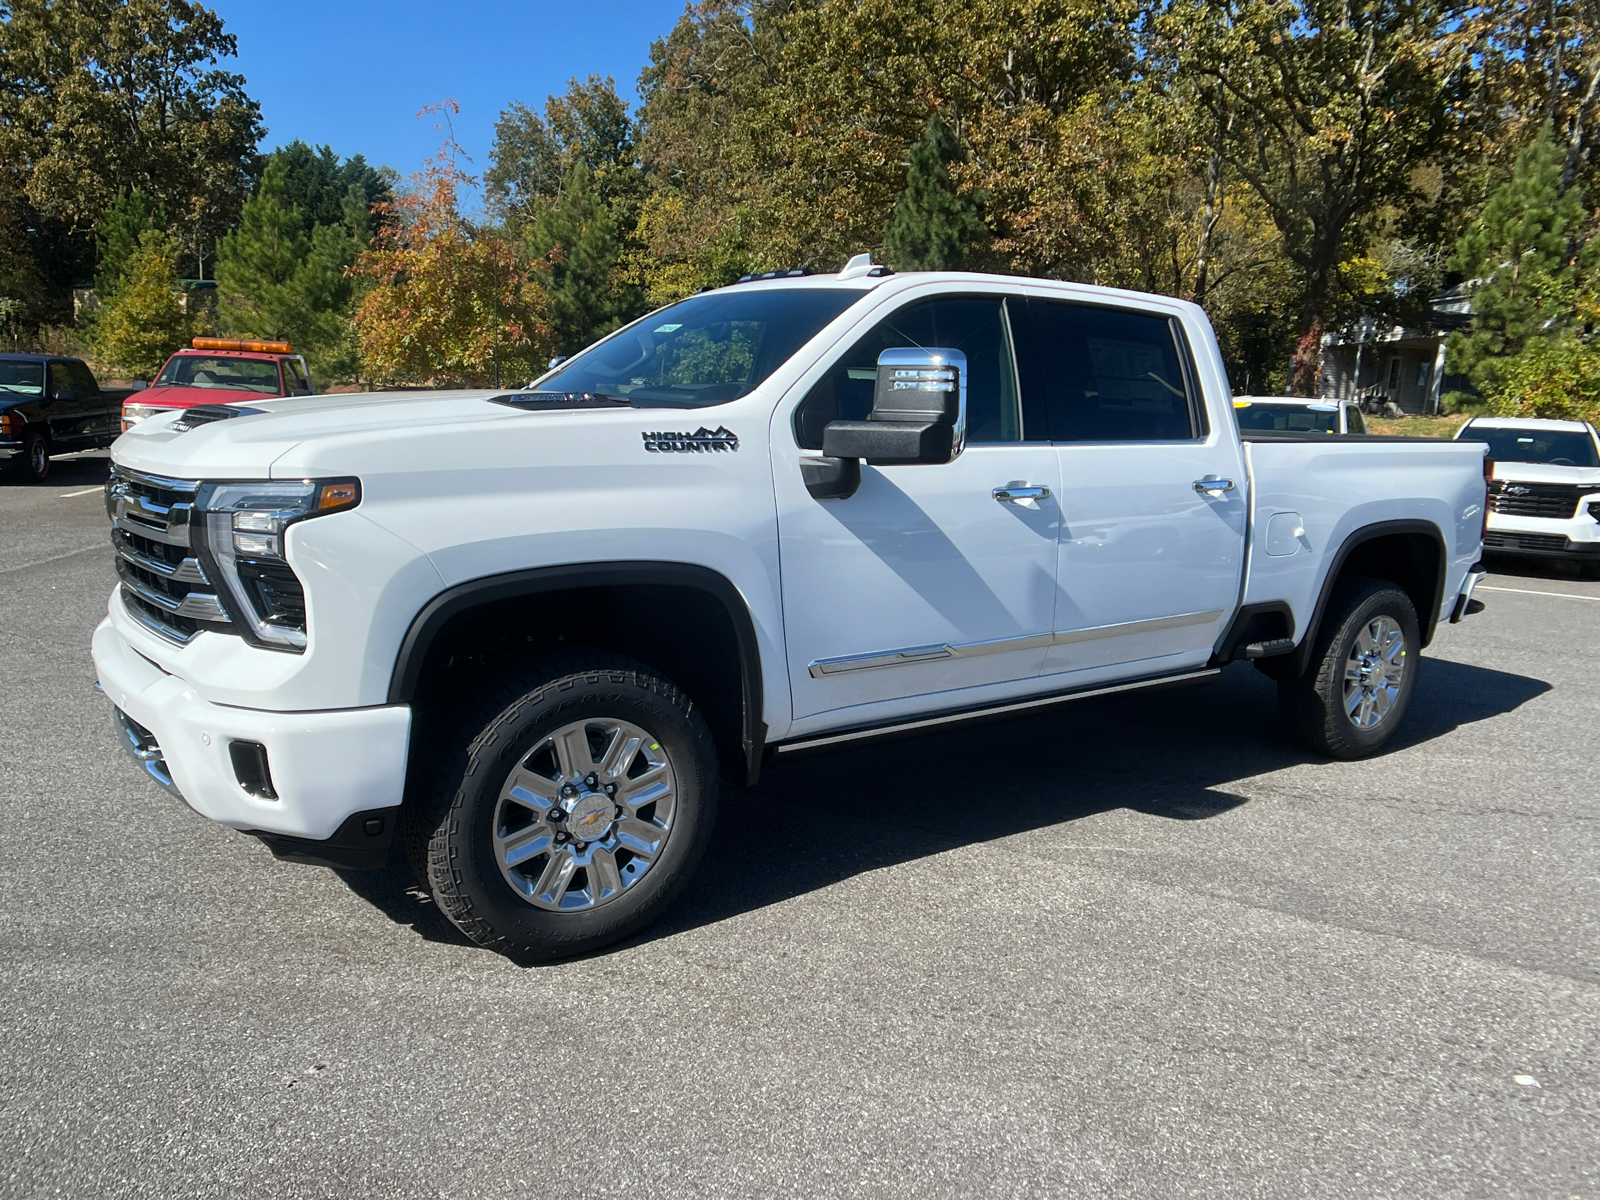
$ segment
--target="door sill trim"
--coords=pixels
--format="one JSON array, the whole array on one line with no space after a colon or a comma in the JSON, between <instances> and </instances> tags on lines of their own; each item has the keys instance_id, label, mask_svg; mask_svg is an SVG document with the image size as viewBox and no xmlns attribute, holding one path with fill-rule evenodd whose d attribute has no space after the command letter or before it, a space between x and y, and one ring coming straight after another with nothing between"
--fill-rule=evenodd
<instances>
[{"instance_id":1,"label":"door sill trim","mask_svg":"<svg viewBox=\"0 0 1600 1200\"><path fill-rule=\"evenodd\" d=\"M1212 667L1180 673L1091 688L1054 693L1026 700L952 711L947 713L840 732L831 732L781 743L772 748L776 755L814 750L852 741L880 738L915 732L936 726L985 721L1101 696L1202 683L1221 675L1221 668Z\"/></svg>"}]
</instances>

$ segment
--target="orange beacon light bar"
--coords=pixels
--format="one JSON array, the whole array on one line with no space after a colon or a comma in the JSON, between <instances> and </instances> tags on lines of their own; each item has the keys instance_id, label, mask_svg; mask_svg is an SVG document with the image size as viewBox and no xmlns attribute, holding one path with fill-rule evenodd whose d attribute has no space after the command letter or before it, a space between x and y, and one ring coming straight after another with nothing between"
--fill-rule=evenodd
<instances>
[{"instance_id":1,"label":"orange beacon light bar","mask_svg":"<svg viewBox=\"0 0 1600 1200\"><path fill-rule=\"evenodd\" d=\"M293 350L289 341L268 341L205 337L195 337L192 342L192 348L199 350L241 351L288 354Z\"/></svg>"}]
</instances>

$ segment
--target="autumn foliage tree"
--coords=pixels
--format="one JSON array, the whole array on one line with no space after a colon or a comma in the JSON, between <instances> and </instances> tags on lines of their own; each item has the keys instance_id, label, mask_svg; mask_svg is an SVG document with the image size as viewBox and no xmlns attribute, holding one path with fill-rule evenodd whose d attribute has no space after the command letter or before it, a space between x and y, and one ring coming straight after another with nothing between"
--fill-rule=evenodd
<instances>
[{"instance_id":1,"label":"autumn foliage tree","mask_svg":"<svg viewBox=\"0 0 1600 1200\"><path fill-rule=\"evenodd\" d=\"M374 380L469 386L491 386L498 364L502 384L521 383L541 372L552 346L548 299L510 241L494 232L473 227L460 212L461 192L477 182L458 167L459 149L452 140L412 181L412 188L381 209L382 225L372 248L360 256L352 271L368 289L354 313L367 375Z\"/></svg>"},{"instance_id":2,"label":"autumn foliage tree","mask_svg":"<svg viewBox=\"0 0 1600 1200\"><path fill-rule=\"evenodd\" d=\"M148 229L141 234L137 248L129 256L120 283L108 298L93 324L92 339L97 356L109 365L136 379L150 379L174 350L187 343L200 326L199 320L183 303L178 272L179 244L162 230Z\"/></svg>"}]
</instances>

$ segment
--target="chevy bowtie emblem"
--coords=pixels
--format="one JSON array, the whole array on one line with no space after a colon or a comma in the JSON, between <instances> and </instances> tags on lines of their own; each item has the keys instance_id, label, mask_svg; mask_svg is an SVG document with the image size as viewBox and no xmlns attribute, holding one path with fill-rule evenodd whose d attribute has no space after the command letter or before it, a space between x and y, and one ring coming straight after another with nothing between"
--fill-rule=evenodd
<instances>
[{"instance_id":1,"label":"chevy bowtie emblem","mask_svg":"<svg viewBox=\"0 0 1600 1200\"><path fill-rule=\"evenodd\" d=\"M1521 486L1509 486L1504 489L1504 494L1520 496L1530 494L1531 489Z\"/></svg>"},{"instance_id":2,"label":"chevy bowtie emblem","mask_svg":"<svg viewBox=\"0 0 1600 1200\"><path fill-rule=\"evenodd\" d=\"M577 823L580 827L589 827L600 821L606 814L602 811L597 811L591 813L580 819Z\"/></svg>"},{"instance_id":3,"label":"chevy bowtie emblem","mask_svg":"<svg viewBox=\"0 0 1600 1200\"><path fill-rule=\"evenodd\" d=\"M739 440L736 434L721 425L714 431L702 427L692 433L669 431L642 432L645 451L660 453L690 453L738 451Z\"/></svg>"}]
</instances>

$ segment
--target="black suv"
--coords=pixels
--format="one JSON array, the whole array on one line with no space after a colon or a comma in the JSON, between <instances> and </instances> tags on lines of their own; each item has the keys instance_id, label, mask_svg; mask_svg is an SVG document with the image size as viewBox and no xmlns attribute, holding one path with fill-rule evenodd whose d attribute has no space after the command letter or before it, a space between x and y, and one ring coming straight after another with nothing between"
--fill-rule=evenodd
<instances>
[{"instance_id":1,"label":"black suv","mask_svg":"<svg viewBox=\"0 0 1600 1200\"><path fill-rule=\"evenodd\" d=\"M37 484L47 480L51 456L109 446L120 435L120 408L127 391L101 389L88 367L79 359L37 354L0 354L0 468Z\"/></svg>"}]
</instances>

